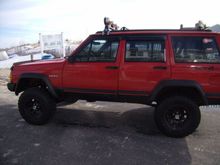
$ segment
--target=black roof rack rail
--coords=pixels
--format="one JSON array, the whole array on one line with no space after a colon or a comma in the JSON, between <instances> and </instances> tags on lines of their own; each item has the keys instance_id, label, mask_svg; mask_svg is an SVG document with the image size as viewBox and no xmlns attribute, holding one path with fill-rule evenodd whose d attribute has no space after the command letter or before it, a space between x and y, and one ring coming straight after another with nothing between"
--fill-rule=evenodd
<instances>
[{"instance_id":1,"label":"black roof rack rail","mask_svg":"<svg viewBox=\"0 0 220 165\"><path fill-rule=\"evenodd\" d=\"M182 23L180 26L180 31L199 31L212 32L212 30L207 27L203 28L195 27L183 27Z\"/></svg>"},{"instance_id":2,"label":"black roof rack rail","mask_svg":"<svg viewBox=\"0 0 220 165\"><path fill-rule=\"evenodd\" d=\"M101 33L103 35L109 35L111 31L112 32L122 32L129 31L133 32L138 31L190 31L194 32L197 31L212 32L212 30L207 27L202 21L197 21L199 22L195 24L195 27L183 27L183 24L180 25L180 29L131 29L131 30L125 27L123 27L119 29L119 26L112 21L107 17L105 17L104 20L105 27L103 31L97 31L96 34Z\"/></svg>"},{"instance_id":3,"label":"black roof rack rail","mask_svg":"<svg viewBox=\"0 0 220 165\"><path fill-rule=\"evenodd\" d=\"M190 31L193 32L198 31L199 33L199 31L203 32L201 31L208 32L213 32L211 31L213 30L209 29L202 30L194 28L184 28L182 29L136 29L122 30L114 30L110 31L110 33L113 32L123 32L130 31L128 32L143 31L169 31L167 32L172 31L184 31L182 32L186 31ZM96 34L101 33L103 33L103 31L97 31Z\"/></svg>"}]
</instances>

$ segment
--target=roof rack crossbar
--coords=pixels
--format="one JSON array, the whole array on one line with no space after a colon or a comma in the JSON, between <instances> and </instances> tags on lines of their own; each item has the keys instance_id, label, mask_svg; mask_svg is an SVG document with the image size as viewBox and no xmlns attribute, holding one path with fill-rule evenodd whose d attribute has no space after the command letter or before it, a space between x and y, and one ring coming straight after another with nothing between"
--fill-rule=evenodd
<instances>
[{"instance_id":1,"label":"roof rack crossbar","mask_svg":"<svg viewBox=\"0 0 220 165\"><path fill-rule=\"evenodd\" d=\"M131 29L131 30L125 27L123 27L120 29L119 30L119 26L112 21L107 17L104 18L104 23L105 27L103 31L99 31L95 33L102 33L102 35L109 35L111 31L112 32L116 32L131 31L131 32L134 31L200 31L211 32L212 30L207 27L202 21L197 21L199 22L195 24L195 27L183 27L183 24L180 25L180 29Z\"/></svg>"}]
</instances>

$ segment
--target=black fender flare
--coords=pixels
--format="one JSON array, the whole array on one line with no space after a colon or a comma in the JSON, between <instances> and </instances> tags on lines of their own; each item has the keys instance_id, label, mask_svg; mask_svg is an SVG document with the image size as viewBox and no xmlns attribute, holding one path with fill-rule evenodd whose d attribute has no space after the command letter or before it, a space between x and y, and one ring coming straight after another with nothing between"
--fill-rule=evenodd
<instances>
[{"instance_id":1,"label":"black fender flare","mask_svg":"<svg viewBox=\"0 0 220 165\"><path fill-rule=\"evenodd\" d=\"M21 86L22 84L21 83L23 79L33 78L41 80L46 84L47 88L47 89L52 96L56 98L58 98L58 96L56 92L51 84L51 83L47 76L43 74L35 73L24 73L20 75L18 82L16 85L15 92L16 96L17 95L21 92L20 88L21 90Z\"/></svg>"},{"instance_id":2,"label":"black fender flare","mask_svg":"<svg viewBox=\"0 0 220 165\"><path fill-rule=\"evenodd\" d=\"M208 104L208 99L207 101L206 95L204 91L200 85L195 81L191 80L165 80L161 81L158 85L157 84L150 96L150 102L156 101L155 100L162 90L166 88L182 88L180 87L191 88L196 89L196 90L201 97L203 104L206 105Z\"/></svg>"}]
</instances>

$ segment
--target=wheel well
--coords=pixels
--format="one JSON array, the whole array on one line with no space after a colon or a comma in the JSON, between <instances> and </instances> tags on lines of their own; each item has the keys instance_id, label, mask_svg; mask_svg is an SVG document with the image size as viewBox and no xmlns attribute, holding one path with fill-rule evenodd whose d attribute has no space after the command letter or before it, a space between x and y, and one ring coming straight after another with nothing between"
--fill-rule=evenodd
<instances>
[{"instance_id":1,"label":"wheel well","mask_svg":"<svg viewBox=\"0 0 220 165\"><path fill-rule=\"evenodd\" d=\"M184 96L191 99L192 100L199 105L203 105L205 104L204 99L201 92L197 89L193 87L167 87L163 89L157 94L157 95L155 99L156 102L160 102L166 98L173 96L177 96L176 95L180 96Z\"/></svg>"},{"instance_id":2,"label":"wheel well","mask_svg":"<svg viewBox=\"0 0 220 165\"><path fill-rule=\"evenodd\" d=\"M37 87L44 88L46 89L47 85L46 84L42 79L34 78L21 78L23 79L19 80L19 83L16 89L16 94L17 94L29 88Z\"/></svg>"}]
</instances>

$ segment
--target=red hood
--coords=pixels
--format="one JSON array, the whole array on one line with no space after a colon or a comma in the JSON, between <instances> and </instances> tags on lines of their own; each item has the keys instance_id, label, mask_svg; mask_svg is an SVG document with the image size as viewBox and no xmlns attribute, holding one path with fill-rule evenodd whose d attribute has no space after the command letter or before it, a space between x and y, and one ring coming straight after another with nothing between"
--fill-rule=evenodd
<instances>
[{"instance_id":1,"label":"red hood","mask_svg":"<svg viewBox=\"0 0 220 165\"><path fill-rule=\"evenodd\" d=\"M56 81L57 85L61 83L61 80L63 68L64 65L66 60L64 59L55 59L51 60L45 60L29 61L14 63L12 71L13 81L14 82L16 82L22 73L36 73L45 75L49 77L51 75L56 75L56 80L50 80L52 81Z\"/></svg>"},{"instance_id":2,"label":"red hood","mask_svg":"<svg viewBox=\"0 0 220 165\"><path fill-rule=\"evenodd\" d=\"M27 66L32 65L30 66L41 65L47 65L54 64L58 65L56 64L60 65L58 64L63 64L65 60L66 59L55 59L51 60L41 60L27 61L20 62L14 63L15 68L17 66Z\"/></svg>"}]
</instances>

